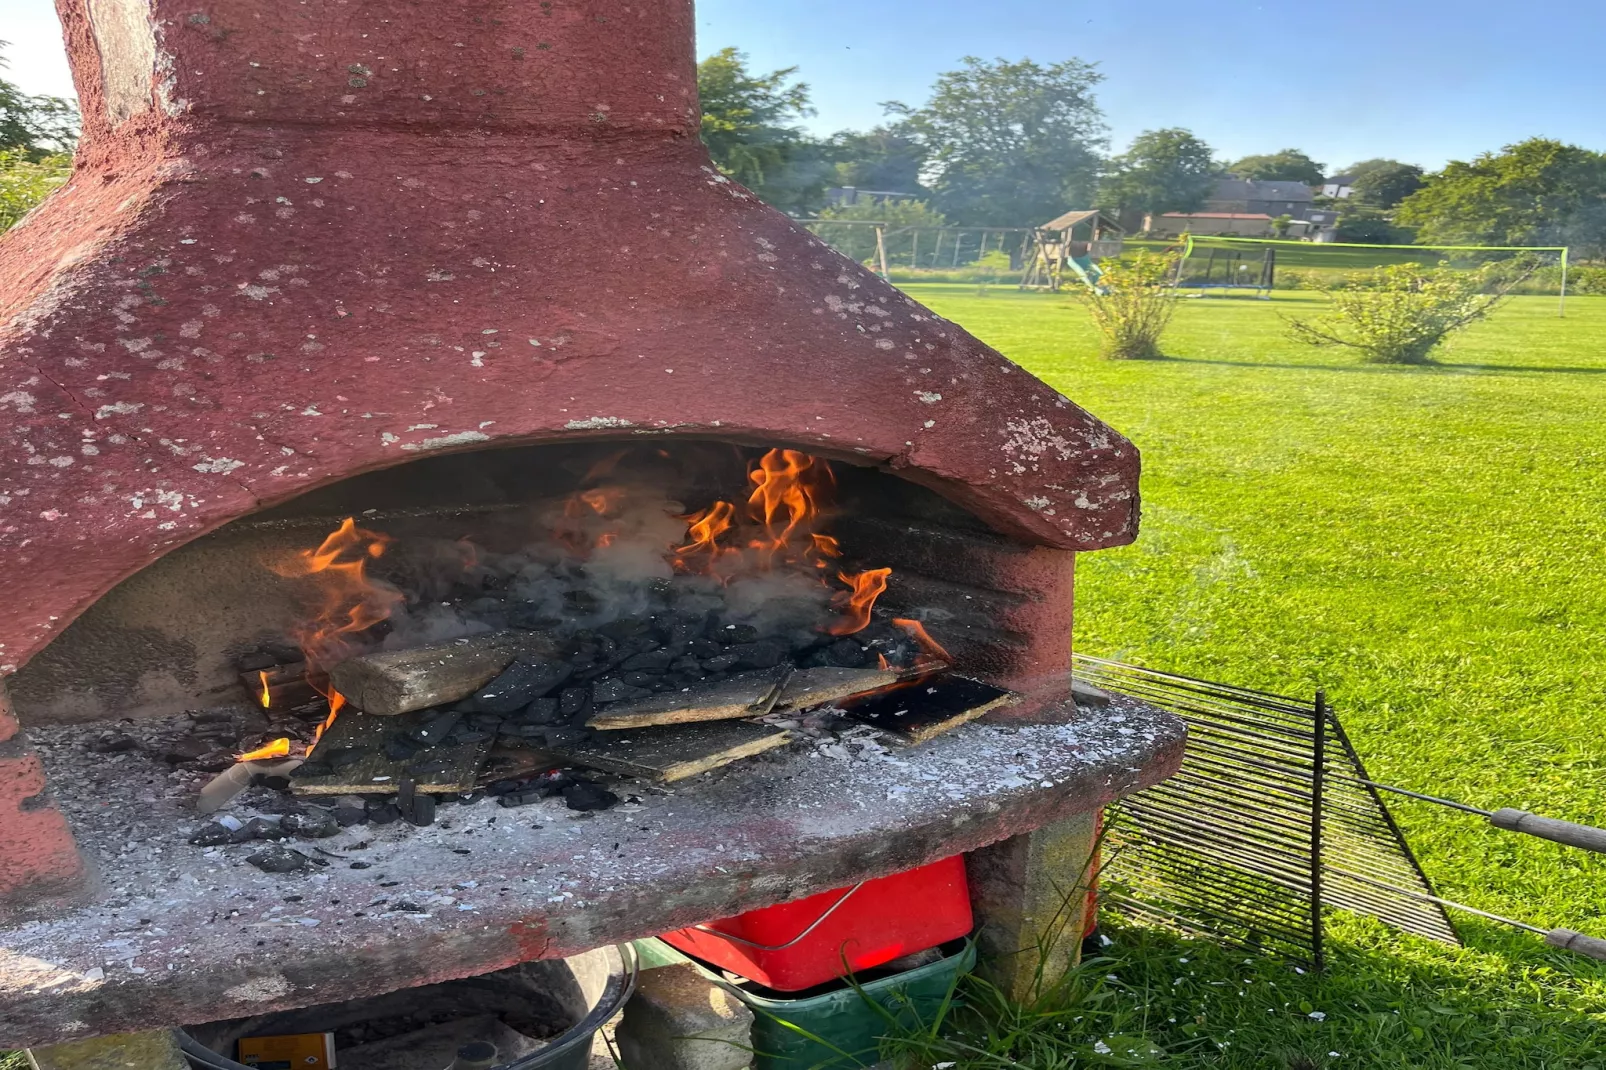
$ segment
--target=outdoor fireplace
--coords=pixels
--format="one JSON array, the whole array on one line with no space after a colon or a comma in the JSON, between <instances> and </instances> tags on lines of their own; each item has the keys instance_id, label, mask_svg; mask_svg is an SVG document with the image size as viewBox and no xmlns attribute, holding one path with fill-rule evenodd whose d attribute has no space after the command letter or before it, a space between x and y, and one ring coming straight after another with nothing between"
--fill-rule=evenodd
<instances>
[{"instance_id":1,"label":"outdoor fireplace","mask_svg":"<svg viewBox=\"0 0 1606 1070\"><path fill-rule=\"evenodd\" d=\"M811 237L713 169L698 142L690 0L457 0L424 12L383 0L301 3L61 0L86 129L73 182L0 241L0 637L0 853L0 1042L40 1043L387 991L692 924L968 851L1089 810L1167 775L1181 755L1177 722L1131 702L1078 713L1068 693L1073 557L1136 537L1138 454L1128 441L1040 381ZM744 499L788 465L830 481L818 518L785 544L781 571L809 582L750 598L742 625L785 602L794 613L754 631L755 644L791 634L785 660L909 669L932 657L1022 696L1016 705L887 761L824 762L808 745L564 827L456 818L456 828L375 834L374 854L292 879L252 870L227 848L191 845L193 790L176 790L155 749L213 707L252 708L240 675L307 621L306 589L268 567L346 530L373 548L370 577L407 594L408 618L361 622L363 650L519 626L512 613L589 629L625 615L587 586L520 588L532 542L562 544L564 503L580 502L581 558L651 531L653 567L627 576L627 599L680 598L698 576L700 626L736 627L731 578L715 561L796 524ZM625 685L643 692L690 685L724 649ZM487 553L506 564L476 602L461 591ZM586 502L586 493L624 486L652 500ZM107 733L131 736L133 752L95 745ZM873 625L856 654L828 649Z\"/></svg>"}]
</instances>

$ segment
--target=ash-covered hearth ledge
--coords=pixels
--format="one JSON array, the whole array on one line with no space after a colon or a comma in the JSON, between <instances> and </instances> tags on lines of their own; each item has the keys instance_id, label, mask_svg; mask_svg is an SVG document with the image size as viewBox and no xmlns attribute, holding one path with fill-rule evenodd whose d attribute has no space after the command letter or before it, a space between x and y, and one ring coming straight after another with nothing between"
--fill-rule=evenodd
<instances>
[{"instance_id":1,"label":"ash-covered hearth ledge","mask_svg":"<svg viewBox=\"0 0 1606 1070\"><path fill-rule=\"evenodd\" d=\"M316 873L270 875L243 862L252 845L200 848L185 842L198 821L183 799L163 796L160 778L129 777L123 793L58 792L82 850L99 872L101 900L52 919L0 931L0 1045L24 1046L227 1018L369 995L499 969L522 960L567 955L843 886L972 850L1087 813L1169 776L1180 762L1186 733L1177 717L1118 695L1105 707L1080 709L1068 724L971 724L917 748L853 754L800 746L640 797L640 802L578 817L558 800L512 810L482 802L443 808L437 827L354 828L318 843L330 864ZM52 780L85 773L46 737L40 740Z\"/></svg>"}]
</instances>

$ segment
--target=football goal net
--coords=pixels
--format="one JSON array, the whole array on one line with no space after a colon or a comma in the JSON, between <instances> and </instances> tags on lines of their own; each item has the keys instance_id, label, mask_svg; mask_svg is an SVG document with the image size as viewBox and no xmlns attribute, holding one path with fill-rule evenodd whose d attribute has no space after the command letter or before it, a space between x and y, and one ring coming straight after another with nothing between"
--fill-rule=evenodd
<instances>
[{"instance_id":1,"label":"football goal net","mask_svg":"<svg viewBox=\"0 0 1606 1070\"><path fill-rule=\"evenodd\" d=\"M1509 292L1557 298L1559 311L1565 312L1569 259L1567 247L1444 246L1337 243L1222 236L1188 236L1181 245L1176 275L1177 290L1197 296L1238 296L1269 298L1273 291L1317 290L1347 285L1377 268L1408 264L1473 272L1492 264L1506 264L1523 277Z\"/></svg>"}]
</instances>

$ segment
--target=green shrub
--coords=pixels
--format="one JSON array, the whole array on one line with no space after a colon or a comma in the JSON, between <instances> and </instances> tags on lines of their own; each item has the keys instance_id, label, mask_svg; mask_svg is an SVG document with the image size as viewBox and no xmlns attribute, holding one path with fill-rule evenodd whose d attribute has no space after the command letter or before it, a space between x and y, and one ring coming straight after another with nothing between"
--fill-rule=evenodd
<instances>
[{"instance_id":1,"label":"green shrub","mask_svg":"<svg viewBox=\"0 0 1606 1070\"><path fill-rule=\"evenodd\" d=\"M1109 359L1153 359L1161 357L1160 340L1175 311L1177 299L1173 283L1177 261L1177 256L1141 251L1129 256L1101 262L1100 292L1086 292L1080 295L1100 335L1102 355Z\"/></svg>"},{"instance_id":2,"label":"green shrub","mask_svg":"<svg viewBox=\"0 0 1606 1070\"><path fill-rule=\"evenodd\" d=\"M1329 301L1328 312L1311 320L1289 320L1294 338L1316 346L1336 346L1357 349L1367 363L1422 364L1429 362L1430 353L1454 333L1489 314L1514 287L1527 280L1535 268L1527 260L1486 264L1477 270L1457 270L1443 263L1431 268L1412 263L1382 266L1315 284Z\"/></svg>"},{"instance_id":3,"label":"green shrub","mask_svg":"<svg viewBox=\"0 0 1606 1070\"><path fill-rule=\"evenodd\" d=\"M0 231L7 230L50 193L67 181L71 171L71 158L65 154L46 156L36 161L24 150L0 150Z\"/></svg>"}]
</instances>

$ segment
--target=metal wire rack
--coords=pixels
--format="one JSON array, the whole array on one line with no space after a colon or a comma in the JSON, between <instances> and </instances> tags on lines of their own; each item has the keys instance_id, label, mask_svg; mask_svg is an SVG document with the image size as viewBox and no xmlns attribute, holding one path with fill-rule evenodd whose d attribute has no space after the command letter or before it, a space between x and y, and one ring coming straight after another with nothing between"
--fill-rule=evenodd
<instances>
[{"instance_id":1,"label":"metal wire rack","mask_svg":"<svg viewBox=\"0 0 1606 1070\"><path fill-rule=\"evenodd\" d=\"M1135 919L1276 954L1320 969L1324 962L1323 910L1335 908L1373 917L1397 929L1458 947L1460 938L1322 692L1307 700L1204 681L1080 655L1075 660L1075 677L1096 688L1126 694L1178 714L1190 729L1182 770L1163 783L1130 797L1113 811L1105 845L1110 857L1101 874L1105 902Z\"/></svg>"}]
</instances>

